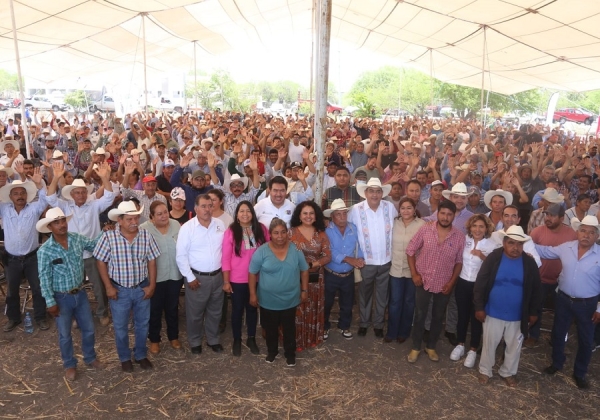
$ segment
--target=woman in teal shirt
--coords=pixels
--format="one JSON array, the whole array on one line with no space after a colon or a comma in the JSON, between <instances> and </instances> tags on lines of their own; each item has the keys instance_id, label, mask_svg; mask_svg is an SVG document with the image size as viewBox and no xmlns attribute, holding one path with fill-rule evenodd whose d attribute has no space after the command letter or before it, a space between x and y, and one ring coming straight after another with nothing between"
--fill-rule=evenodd
<instances>
[{"instance_id":1,"label":"woman in teal shirt","mask_svg":"<svg viewBox=\"0 0 600 420\"><path fill-rule=\"evenodd\" d=\"M287 366L295 366L296 338L295 340L296 329L295 318L296 308L299 303L306 301L308 294L308 265L303 253L296 248L294 244L289 242L287 224L279 218L274 218L270 224L269 231L271 240L257 249L252 257L249 269L249 282L250 304L254 306L260 305L261 324L266 333L266 338L268 353L266 359L266 363L273 363L278 353L279 326L283 333L283 343ZM256 281L260 272L260 282Z\"/></svg>"}]
</instances>

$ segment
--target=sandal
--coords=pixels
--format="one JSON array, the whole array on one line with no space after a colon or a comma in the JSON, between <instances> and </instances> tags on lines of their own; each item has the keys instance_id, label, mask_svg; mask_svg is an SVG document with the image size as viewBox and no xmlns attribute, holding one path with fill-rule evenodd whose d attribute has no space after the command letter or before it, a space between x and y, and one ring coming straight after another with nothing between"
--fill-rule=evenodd
<instances>
[{"instance_id":1,"label":"sandal","mask_svg":"<svg viewBox=\"0 0 600 420\"><path fill-rule=\"evenodd\" d=\"M513 376L505 377L503 378L508 386L511 387L516 387L517 385L517 381L514 375Z\"/></svg>"}]
</instances>

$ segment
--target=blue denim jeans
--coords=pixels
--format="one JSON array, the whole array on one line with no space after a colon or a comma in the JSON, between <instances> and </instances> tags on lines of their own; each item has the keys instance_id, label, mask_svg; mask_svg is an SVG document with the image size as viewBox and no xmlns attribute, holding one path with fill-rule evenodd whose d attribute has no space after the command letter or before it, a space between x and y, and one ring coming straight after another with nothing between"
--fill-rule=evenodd
<instances>
[{"instance_id":1,"label":"blue denim jeans","mask_svg":"<svg viewBox=\"0 0 600 420\"><path fill-rule=\"evenodd\" d=\"M147 349L146 342L148 335L151 303L150 299L144 299L144 292L141 288L149 285L148 280L144 280L138 287L132 289L123 287L113 283L118 292L116 300L109 299L110 306L113 318L113 324L115 332L115 339L118 355L120 362L131 361L131 350L129 346L129 341L128 326L130 314L133 312L135 342L133 351L135 360L140 360L147 357Z\"/></svg>"},{"instance_id":2,"label":"blue denim jeans","mask_svg":"<svg viewBox=\"0 0 600 420\"><path fill-rule=\"evenodd\" d=\"M82 336L82 344L81 344L84 363L89 364L96 360L96 354L94 346L95 342L95 329L90 305L85 290L80 290L77 294L73 295L66 293L55 293L54 297L59 309L59 316L55 318L58 333L59 343L63 365L65 369L77 367L77 360L74 356L73 344L71 332L73 316L76 320Z\"/></svg>"},{"instance_id":3,"label":"blue denim jeans","mask_svg":"<svg viewBox=\"0 0 600 420\"><path fill-rule=\"evenodd\" d=\"M339 277L325 270L325 289L324 328L327 330L331 328L330 321L330 314L334 303L336 292L339 292L339 315L338 328L342 330L346 330L350 328L352 317L352 309L354 301L354 292L355 286L353 273L346 277Z\"/></svg>"},{"instance_id":4,"label":"blue denim jeans","mask_svg":"<svg viewBox=\"0 0 600 420\"><path fill-rule=\"evenodd\" d=\"M535 339L539 339L541 330L543 309L541 306L538 313L538 318L536 322L530 327L529 332L529 336ZM557 284L550 284L542 283L542 303L545 303L548 296L551 295L552 297L552 301L556 302L556 292Z\"/></svg>"},{"instance_id":5,"label":"blue denim jeans","mask_svg":"<svg viewBox=\"0 0 600 420\"><path fill-rule=\"evenodd\" d=\"M388 309L388 329L385 337L394 340L400 338L406 339L410 336L415 310L415 287L411 278L390 276L390 295Z\"/></svg>"},{"instance_id":6,"label":"blue denim jeans","mask_svg":"<svg viewBox=\"0 0 600 420\"><path fill-rule=\"evenodd\" d=\"M597 307L598 298L592 298L582 301L573 301L567 296L559 291L556 296L555 314L554 325L552 331L552 356L553 366L558 369L562 369L566 359L564 351L565 347L565 337L574 319L577 328L578 350L575 358L574 371L574 375L581 378L585 378L592 354L595 326L592 321L592 317Z\"/></svg>"}]
</instances>

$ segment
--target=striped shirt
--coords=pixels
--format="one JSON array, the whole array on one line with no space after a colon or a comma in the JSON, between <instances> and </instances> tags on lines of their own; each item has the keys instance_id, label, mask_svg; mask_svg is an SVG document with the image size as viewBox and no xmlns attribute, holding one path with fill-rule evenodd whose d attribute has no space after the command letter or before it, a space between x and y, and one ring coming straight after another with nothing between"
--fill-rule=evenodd
<instances>
[{"instance_id":1,"label":"striped shirt","mask_svg":"<svg viewBox=\"0 0 600 420\"><path fill-rule=\"evenodd\" d=\"M83 283L84 277L84 266L83 255L84 251L92 252L99 238L91 239L77 233L68 232L68 249L64 249L63 246L56 242L53 235L40 247L37 253L39 277L42 295L46 301L47 306L50 307L57 305L54 298L54 292L67 292L78 287Z\"/></svg>"},{"instance_id":2,"label":"striped shirt","mask_svg":"<svg viewBox=\"0 0 600 420\"><path fill-rule=\"evenodd\" d=\"M137 235L131 243L122 235L118 228L113 231L108 231L104 232L97 244L93 252L95 258L108 264L108 272L109 278L118 284L124 287L132 287L137 285L143 281L148 277L148 261L156 259L160 254L159 247L151 233L144 229L140 229Z\"/></svg>"}]
</instances>

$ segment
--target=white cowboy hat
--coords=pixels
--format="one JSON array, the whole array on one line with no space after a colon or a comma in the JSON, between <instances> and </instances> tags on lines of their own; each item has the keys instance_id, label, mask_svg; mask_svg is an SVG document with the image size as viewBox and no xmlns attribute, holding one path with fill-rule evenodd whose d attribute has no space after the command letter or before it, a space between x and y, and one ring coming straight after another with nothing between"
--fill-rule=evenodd
<instances>
[{"instance_id":1,"label":"white cowboy hat","mask_svg":"<svg viewBox=\"0 0 600 420\"><path fill-rule=\"evenodd\" d=\"M559 204L564 202L564 195L558 193L556 189L549 187L551 188L546 188L543 194L541 194L541 198L549 202L550 203L557 203Z\"/></svg>"},{"instance_id":2,"label":"white cowboy hat","mask_svg":"<svg viewBox=\"0 0 600 420\"><path fill-rule=\"evenodd\" d=\"M108 218L113 221L118 221L118 216L125 215L138 215L143 212L144 206L142 205L138 211L133 201L122 201L115 210L114 208L108 212Z\"/></svg>"},{"instance_id":3,"label":"white cowboy hat","mask_svg":"<svg viewBox=\"0 0 600 420\"><path fill-rule=\"evenodd\" d=\"M576 231L578 230L581 225L591 226L596 228L599 232L600 230L600 226L598 220L596 216L590 215L586 215L580 222L577 217L573 217L570 222L572 228Z\"/></svg>"},{"instance_id":4,"label":"white cowboy hat","mask_svg":"<svg viewBox=\"0 0 600 420\"><path fill-rule=\"evenodd\" d=\"M12 176L14 172L12 168L10 167L5 167L4 165L0 165L0 172L5 172L8 177Z\"/></svg>"},{"instance_id":5,"label":"white cowboy hat","mask_svg":"<svg viewBox=\"0 0 600 420\"><path fill-rule=\"evenodd\" d=\"M64 186L61 190L61 194L64 199L69 200L73 200L71 193L74 189L79 188L86 188L90 195L93 191L94 187L92 184L88 185L85 184L84 180L80 179L74 179L71 185Z\"/></svg>"},{"instance_id":6,"label":"white cowboy hat","mask_svg":"<svg viewBox=\"0 0 600 420\"><path fill-rule=\"evenodd\" d=\"M10 197L11 191L15 188L24 188L27 193L27 203L31 202L35 197L37 193L37 188L32 181L26 181L16 180L0 188L0 202L11 202Z\"/></svg>"},{"instance_id":7,"label":"white cowboy hat","mask_svg":"<svg viewBox=\"0 0 600 420\"><path fill-rule=\"evenodd\" d=\"M323 211L325 217L331 217L334 211L343 210L347 211L349 209L346 205L343 199L335 199L332 203L330 208Z\"/></svg>"},{"instance_id":8,"label":"white cowboy hat","mask_svg":"<svg viewBox=\"0 0 600 420\"><path fill-rule=\"evenodd\" d=\"M470 195L465 184L463 183L458 183L453 186L451 190L445 190L441 193L446 199L450 199L450 196L453 194L466 197Z\"/></svg>"},{"instance_id":9,"label":"white cowboy hat","mask_svg":"<svg viewBox=\"0 0 600 420\"><path fill-rule=\"evenodd\" d=\"M485 193L483 199L485 205L490 209L491 209L491 201L494 196L501 196L503 197L505 201L505 205L511 205L513 201L513 195L509 192L504 190L498 189L496 190L490 190Z\"/></svg>"},{"instance_id":10,"label":"white cowboy hat","mask_svg":"<svg viewBox=\"0 0 600 420\"><path fill-rule=\"evenodd\" d=\"M455 166L455 169L460 171L464 171L469 169L469 164L467 163L465 163L459 166Z\"/></svg>"},{"instance_id":11,"label":"white cowboy hat","mask_svg":"<svg viewBox=\"0 0 600 420\"><path fill-rule=\"evenodd\" d=\"M500 229L499 233L503 238L508 237L515 240L520 242L524 242L528 241L532 238L525 234L521 226L517 225L510 226L506 231Z\"/></svg>"},{"instance_id":12,"label":"white cowboy hat","mask_svg":"<svg viewBox=\"0 0 600 420\"><path fill-rule=\"evenodd\" d=\"M54 150L52 157L52 159L63 159L63 153L59 150Z\"/></svg>"},{"instance_id":13,"label":"white cowboy hat","mask_svg":"<svg viewBox=\"0 0 600 420\"><path fill-rule=\"evenodd\" d=\"M97 154L101 155L103 154L106 158L110 157L110 152L105 151L104 148L100 147L95 150L97 151L91 151L90 153L91 155L95 155Z\"/></svg>"},{"instance_id":14,"label":"white cowboy hat","mask_svg":"<svg viewBox=\"0 0 600 420\"><path fill-rule=\"evenodd\" d=\"M367 188L378 188L382 189L383 193L382 198L386 197L390 192L392 188L390 184L384 185L382 186L380 179L375 177L371 177L366 184L358 184L356 187L358 193L362 198L366 198L365 196L365 192Z\"/></svg>"},{"instance_id":15,"label":"white cowboy hat","mask_svg":"<svg viewBox=\"0 0 600 420\"><path fill-rule=\"evenodd\" d=\"M12 144L15 149L18 150L20 149L20 145L18 141L14 140L7 140L0 142L0 153L7 153L4 151L5 145L10 144Z\"/></svg>"},{"instance_id":16,"label":"white cowboy hat","mask_svg":"<svg viewBox=\"0 0 600 420\"><path fill-rule=\"evenodd\" d=\"M212 145L214 145L214 141L212 137L208 137L204 139L203 138L200 144L202 148L203 146L204 148L205 143L209 142Z\"/></svg>"},{"instance_id":17,"label":"white cowboy hat","mask_svg":"<svg viewBox=\"0 0 600 420\"><path fill-rule=\"evenodd\" d=\"M232 182L242 182L244 185L244 190L247 188L248 184L248 177L243 177L238 174L233 174L230 178L227 184L227 186L230 190L230 186Z\"/></svg>"},{"instance_id":18,"label":"white cowboy hat","mask_svg":"<svg viewBox=\"0 0 600 420\"><path fill-rule=\"evenodd\" d=\"M73 215L65 216L62 210L58 207L50 208L46 213L46 217L39 220L36 224L36 228L38 232L45 233L51 233L50 229L48 229L48 225L52 222L61 219L66 218L67 222L71 219Z\"/></svg>"}]
</instances>

